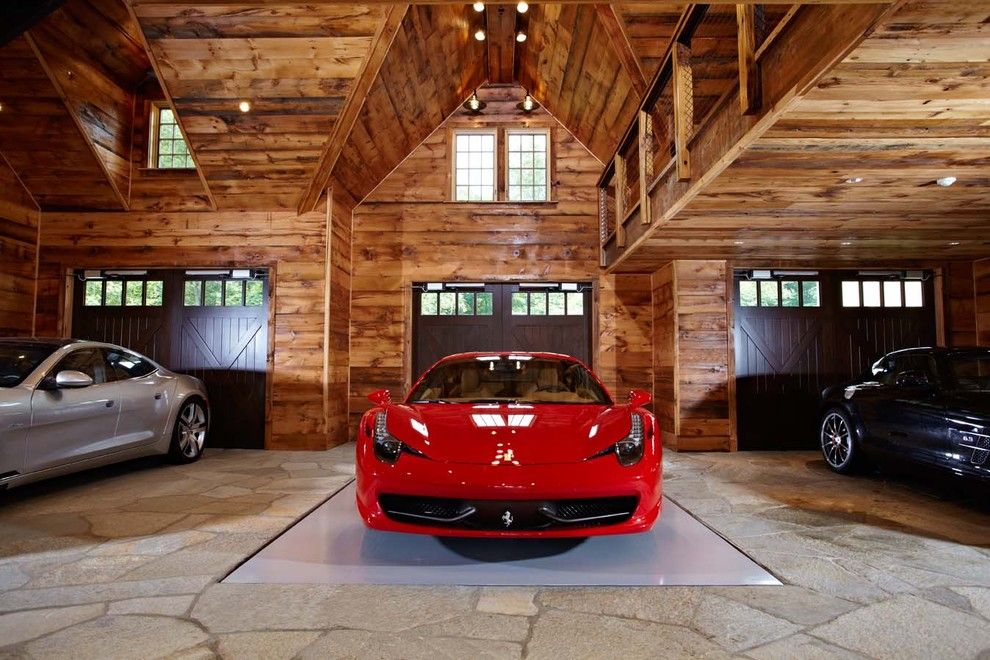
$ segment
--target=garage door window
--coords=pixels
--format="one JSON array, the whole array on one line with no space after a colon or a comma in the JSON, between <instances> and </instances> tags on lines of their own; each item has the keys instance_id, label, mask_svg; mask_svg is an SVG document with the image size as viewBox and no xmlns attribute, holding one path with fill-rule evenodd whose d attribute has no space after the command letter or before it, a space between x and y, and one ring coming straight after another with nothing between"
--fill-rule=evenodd
<instances>
[{"instance_id":1,"label":"garage door window","mask_svg":"<svg viewBox=\"0 0 990 660\"><path fill-rule=\"evenodd\" d=\"M842 306L846 308L896 308L900 307L915 308L924 307L923 286L920 280L846 280L841 283Z\"/></svg>"},{"instance_id":2,"label":"garage door window","mask_svg":"<svg viewBox=\"0 0 990 660\"><path fill-rule=\"evenodd\" d=\"M422 292L420 303L420 315L425 316L490 316L493 312L493 294L489 292Z\"/></svg>"},{"instance_id":3,"label":"garage door window","mask_svg":"<svg viewBox=\"0 0 990 660\"><path fill-rule=\"evenodd\" d=\"M159 307L163 305L163 282L159 280L122 281L118 280L87 280L84 286L84 307L121 306L136 307L147 306Z\"/></svg>"},{"instance_id":4,"label":"garage door window","mask_svg":"<svg viewBox=\"0 0 990 660\"><path fill-rule=\"evenodd\" d=\"M517 316L579 316L584 314L584 294L577 292L513 292L511 300L511 314Z\"/></svg>"},{"instance_id":5,"label":"garage door window","mask_svg":"<svg viewBox=\"0 0 990 660\"><path fill-rule=\"evenodd\" d=\"M264 298L264 282L260 280L188 280L183 283L183 298L185 307L212 306L239 307L244 306L251 307L262 306Z\"/></svg>"},{"instance_id":6,"label":"garage door window","mask_svg":"<svg viewBox=\"0 0 990 660\"><path fill-rule=\"evenodd\" d=\"M760 281L742 280L739 284L738 294L740 307L783 307L787 308L814 307L820 307L820 285L818 281L778 280L764 280Z\"/></svg>"}]
</instances>

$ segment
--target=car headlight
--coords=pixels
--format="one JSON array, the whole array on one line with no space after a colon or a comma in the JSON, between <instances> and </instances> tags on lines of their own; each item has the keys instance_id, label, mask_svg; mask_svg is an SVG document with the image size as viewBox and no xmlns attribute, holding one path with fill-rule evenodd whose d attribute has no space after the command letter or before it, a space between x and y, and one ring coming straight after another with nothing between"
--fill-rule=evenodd
<instances>
[{"instance_id":1,"label":"car headlight","mask_svg":"<svg viewBox=\"0 0 990 660\"><path fill-rule=\"evenodd\" d=\"M376 414L373 436L373 440L374 452L377 458L383 462L390 464L394 464L398 459L402 450L402 443L388 433L386 426L386 412L380 412Z\"/></svg>"},{"instance_id":2,"label":"car headlight","mask_svg":"<svg viewBox=\"0 0 990 660\"><path fill-rule=\"evenodd\" d=\"M645 449L644 424L641 414L632 413L631 418L631 427L628 435L614 444L591 456L588 460L614 453L615 457L622 466L629 467L636 464L642 459Z\"/></svg>"}]
</instances>

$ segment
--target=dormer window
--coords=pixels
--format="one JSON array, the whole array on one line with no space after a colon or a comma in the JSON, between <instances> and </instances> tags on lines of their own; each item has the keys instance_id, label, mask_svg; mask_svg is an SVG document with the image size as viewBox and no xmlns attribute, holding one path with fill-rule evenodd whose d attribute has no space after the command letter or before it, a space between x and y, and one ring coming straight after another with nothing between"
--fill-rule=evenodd
<instances>
[{"instance_id":1,"label":"dormer window","mask_svg":"<svg viewBox=\"0 0 990 660\"><path fill-rule=\"evenodd\" d=\"M172 108L165 105L153 104L151 112L150 125L151 129L150 134L149 167L155 169L194 169L195 165Z\"/></svg>"}]
</instances>

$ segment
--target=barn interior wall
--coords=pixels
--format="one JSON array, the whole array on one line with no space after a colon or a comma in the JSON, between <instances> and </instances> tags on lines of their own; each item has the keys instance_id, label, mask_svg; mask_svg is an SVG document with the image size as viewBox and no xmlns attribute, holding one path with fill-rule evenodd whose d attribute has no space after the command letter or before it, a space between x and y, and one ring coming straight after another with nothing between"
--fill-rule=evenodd
<instances>
[{"instance_id":1,"label":"barn interior wall","mask_svg":"<svg viewBox=\"0 0 990 660\"><path fill-rule=\"evenodd\" d=\"M353 205L348 199L335 197L331 206L329 235L326 204L311 213L239 211L235 212L52 212L44 214L38 284L37 333L45 336L67 333L67 272L73 268L235 267L269 267L274 270L271 297L273 317L273 351L269 358L272 397L268 449L322 449L346 441L347 326L350 291L350 224Z\"/></svg>"},{"instance_id":2,"label":"barn interior wall","mask_svg":"<svg viewBox=\"0 0 990 660\"><path fill-rule=\"evenodd\" d=\"M23 188L11 169L0 158L0 336L32 334L33 326L38 227L40 215L34 202Z\"/></svg>"},{"instance_id":3,"label":"barn interior wall","mask_svg":"<svg viewBox=\"0 0 990 660\"><path fill-rule=\"evenodd\" d=\"M592 364L611 390L621 397L631 388L651 389L651 297L649 275L601 276L599 266L596 181L602 164L570 133L543 110L527 116L515 109L524 92L518 86L484 88L479 94L489 107L478 117L459 110L435 131L355 210L353 232L353 288L350 329L350 404L352 436L361 413L370 405L365 395L379 387L402 393L411 385L410 343L411 283L421 281L588 281L597 282L596 352ZM548 128L551 132L553 194L550 203L451 203L449 158L451 131L457 128L487 128L508 126Z\"/></svg>"}]
</instances>

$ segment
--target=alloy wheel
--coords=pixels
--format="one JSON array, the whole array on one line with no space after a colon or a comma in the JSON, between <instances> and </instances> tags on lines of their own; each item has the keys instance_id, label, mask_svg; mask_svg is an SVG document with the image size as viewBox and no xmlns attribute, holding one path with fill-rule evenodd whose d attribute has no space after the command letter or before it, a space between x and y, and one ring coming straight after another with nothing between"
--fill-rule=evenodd
<instances>
[{"instance_id":1,"label":"alloy wheel","mask_svg":"<svg viewBox=\"0 0 990 660\"><path fill-rule=\"evenodd\" d=\"M190 402L184 406L178 420L179 428L179 448L183 455L189 458L194 458L202 452L206 437L207 426L205 409L197 402Z\"/></svg>"},{"instance_id":2,"label":"alloy wheel","mask_svg":"<svg viewBox=\"0 0 990 660\"><path fill-rule=\"evenodd\" d=\"M842 468L848 460L852 450L852 441L851 432L846 421L841 414L832 411L824 418L821 429L821 447L826 461L834 468Z\"/></svg>"}]
</instances>

